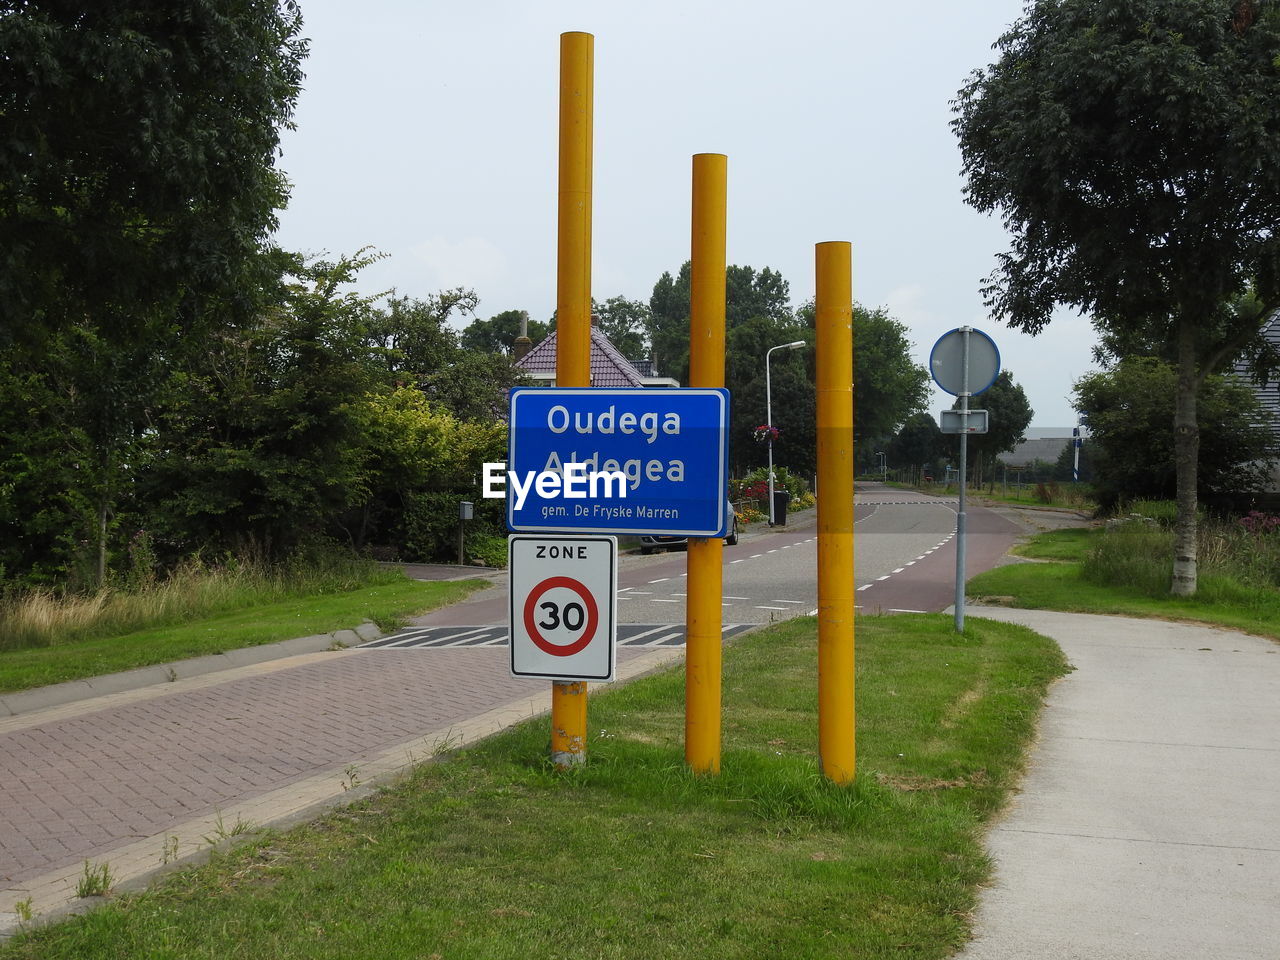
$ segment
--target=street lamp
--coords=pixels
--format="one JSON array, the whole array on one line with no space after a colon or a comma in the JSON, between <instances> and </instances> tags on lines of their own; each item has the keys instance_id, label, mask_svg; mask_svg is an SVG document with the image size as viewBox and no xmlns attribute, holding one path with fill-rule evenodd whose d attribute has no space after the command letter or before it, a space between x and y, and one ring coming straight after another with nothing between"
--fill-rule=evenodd
<instances>
[{"instance_id":1,"label":"street lamp","mask_svg":"<svg viewBox=\"0 0 1280 960\"><path fill-rule=\"evenodd\" d=\"M769 520L770 526L775 526L774 491L774 478L772 448L773 442L771 404L771 383L769 362L773 351L781 349L797 349L807 346L806 341L800 340L769 348L766 353L766 415L767 425L770 429L768 440L768 482Z\"/></svg>"},{"instance_id":2,"label":"street lamp","mask_svg":"<svg viewBox=\"0 0 1280 960\"><path fill-rule=\"evenodd\" d=\"M880 459L880 464L882 471L882 482L887 482L887 460L886 453L882 451L878 451L874 454Z\"/></svg>"}]
</instances>

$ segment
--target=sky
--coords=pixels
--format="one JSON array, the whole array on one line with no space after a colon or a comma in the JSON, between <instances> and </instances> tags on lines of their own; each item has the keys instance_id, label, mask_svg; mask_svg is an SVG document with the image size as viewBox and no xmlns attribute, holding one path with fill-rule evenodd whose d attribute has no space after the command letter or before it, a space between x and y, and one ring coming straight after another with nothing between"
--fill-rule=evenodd
<instances>
[{"instance_id":1,"label":"sky","mask_svg":"<svg viewBox=\"0 0 1280 960\"><path fill-rule=\"evenodd\" d=\"M647 300L657 279L689 259L691 157L704 151L728 156L728 262L781 271L797 305L813 297L814 244L834 239L852 242L855 299L867 308L883 307L908 326L916 360L925 364L936 339L967 323L989 333L1034 410L1033 427L1071 426L1071 384L1090 370L1094 333L1087 320L1063 311L1034 339L990 319L979 289L1011 241L997 218L979 214L963 202L961 163L949 104L971 71L994 60L993 42L1022 14L1021 0L922 0L904 5L858 0L777 3L650 0L646 3L490 0L461 3L438 0L301 0L305 35L312 43L293 131L284 134L280 165L293 187L276 239L288 249L337 256L370 246L387 256L360 274L359 289L417 297L460 286L476 290L480 318L516 308L544 320L554 311L559 34L584 31L595 35L594 114L593 297ZM935 387L928 407L935 415L953 400Z\"/></svg>"}]
</instances>

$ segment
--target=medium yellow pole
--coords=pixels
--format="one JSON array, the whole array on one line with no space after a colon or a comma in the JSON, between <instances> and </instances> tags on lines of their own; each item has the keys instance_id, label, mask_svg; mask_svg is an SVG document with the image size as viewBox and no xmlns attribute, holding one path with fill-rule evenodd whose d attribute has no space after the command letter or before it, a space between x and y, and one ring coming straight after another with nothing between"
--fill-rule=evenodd
<instances>
[{"instance_id":1,"label":"medium yellow pole","mask_svg":"<svg viewBox=\"0 0 1280 960\"><path fill-rule=\"evenodd\" d=\"M817 243L815 315L817 339L818 525L818 583L819 757L824 776L838 784L851 784L855 775L855 689L853 487L853 361L851 247L848 242Z\"/></svg>"},{"instance_id":2,"label":"medium yellow pole","mask_svg":"<svg viewBox=\"0 0 1280 960\"><path fill-rule=\"evenodd\" d=\"M723 539L689 539L687 556L686 651L686 761L695 773L719 773L721 744L722 580ZM719 154L701 154L693 156L692 205L690 358L689 387L723 388L725 371L727 157Z\"/></svg>"},{"instance_id":3,"label":"medium yellow pole","mask_svg":"<svg viewBox=\"0 0 1280 960\"><path fill-rule=\"evenodd\" d=\"M590 387L590 360L593 62L594 36L570 31L561 35L557 276L557 385L561 387ZM552 682L552 763L561 768L584 762L587 730L587 686L585 682Z\"/></svg>"}]
</instances>

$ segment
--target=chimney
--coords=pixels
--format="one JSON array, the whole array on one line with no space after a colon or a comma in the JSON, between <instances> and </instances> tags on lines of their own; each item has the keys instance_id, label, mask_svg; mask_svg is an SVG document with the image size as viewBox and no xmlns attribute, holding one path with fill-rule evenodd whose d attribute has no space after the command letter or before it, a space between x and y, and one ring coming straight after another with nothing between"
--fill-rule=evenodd
<instances>
[{"instance_id":1,"label":"chimney","mask_svg":"<svg viewBox=\"0 0 1280 960\"><path fill-rule=\"evenodd\" d=\"M528 354L532 348L532 343L527 334L528 315L528 311L521 311L520 335L515 339L513 346L513 360L518 361Z\"/></svg>"}]
</instances>

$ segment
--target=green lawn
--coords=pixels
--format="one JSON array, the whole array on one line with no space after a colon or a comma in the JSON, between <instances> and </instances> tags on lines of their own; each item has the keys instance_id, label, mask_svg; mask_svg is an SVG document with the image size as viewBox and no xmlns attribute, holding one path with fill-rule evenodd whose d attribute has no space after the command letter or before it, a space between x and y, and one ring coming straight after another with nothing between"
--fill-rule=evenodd
<instances>
[{"instance_id":1,"label":"green lawn","mask_svg":"<svg viewBox=\"0 0 1280 960\"><path fill-rule=\"evenodd\" d=\"M693 777L683 766L683 670L656 675L592 699L588 765L567 775L548 768L546 719L536 719L452 757L420 767L407 782L287 834L269 834L198 869L169 877L150 893L124 896L83 917L24 935L0 949L0 958L256 958L326 960L598 958L947 957L967 940L979 887L991 874L981 837L1017 782L1045 689L1068 669L1056 644L1019 627L971 618L962 636L941 616L862 617L858 625L859 769L855 787L834 787L819 775L816 758L816 622L800 618L740 639L724 655L725 751L721 777Z\"/></svg>"},{"instance_id":2,"label":"green lawn","mask_svg":"<svg viewBox=\"0 0 1280 960\"><path fill-rule=\"evenodd\" d=\"M480 580L444 583L426 583L405 579L356 590L244 607L237 611L181 624L141 630L116 636L70 641L50 646L0 651L0 693L20 690L299 637L351 628L368 619L389 628L404 617L456 601L486 583Z\"/></svg>"},{"instance_id":3,"label":"green lawn","mask_svg":"<svg viewBox=\"0 0 1280 960\"><path fill-rule=\"evenodd\" d=\"M1082 561L1089 548L1096 531L1086 528L1067 528L1040 533L1024 543L1017 545L1011 552L1017 555L1033 559L1042 559L1066 561Z\"/></svg>"},{"instance_id":4,"label":"green lawn","mask_svg":"<svg viewBox=\"0 0 1280 960\"><path fill-rule=\"evenodd\" d=\"M1083 557L1093 537L1102 535L1100 531L1062 530L1039 534L1015 551L1024 556L1063 561L1054 563L1012 564L992 569L968 580L966 592L971 599L998 598L1000 603L1016 607L1158 618L1209 623L1264 636L1280 638L1280 591L1240 585L1226 578L1200 575L1200 591L1194 597L1150 596L1131 586L1092 583L1081 576Z\"/></svg>"}]
</instances>

